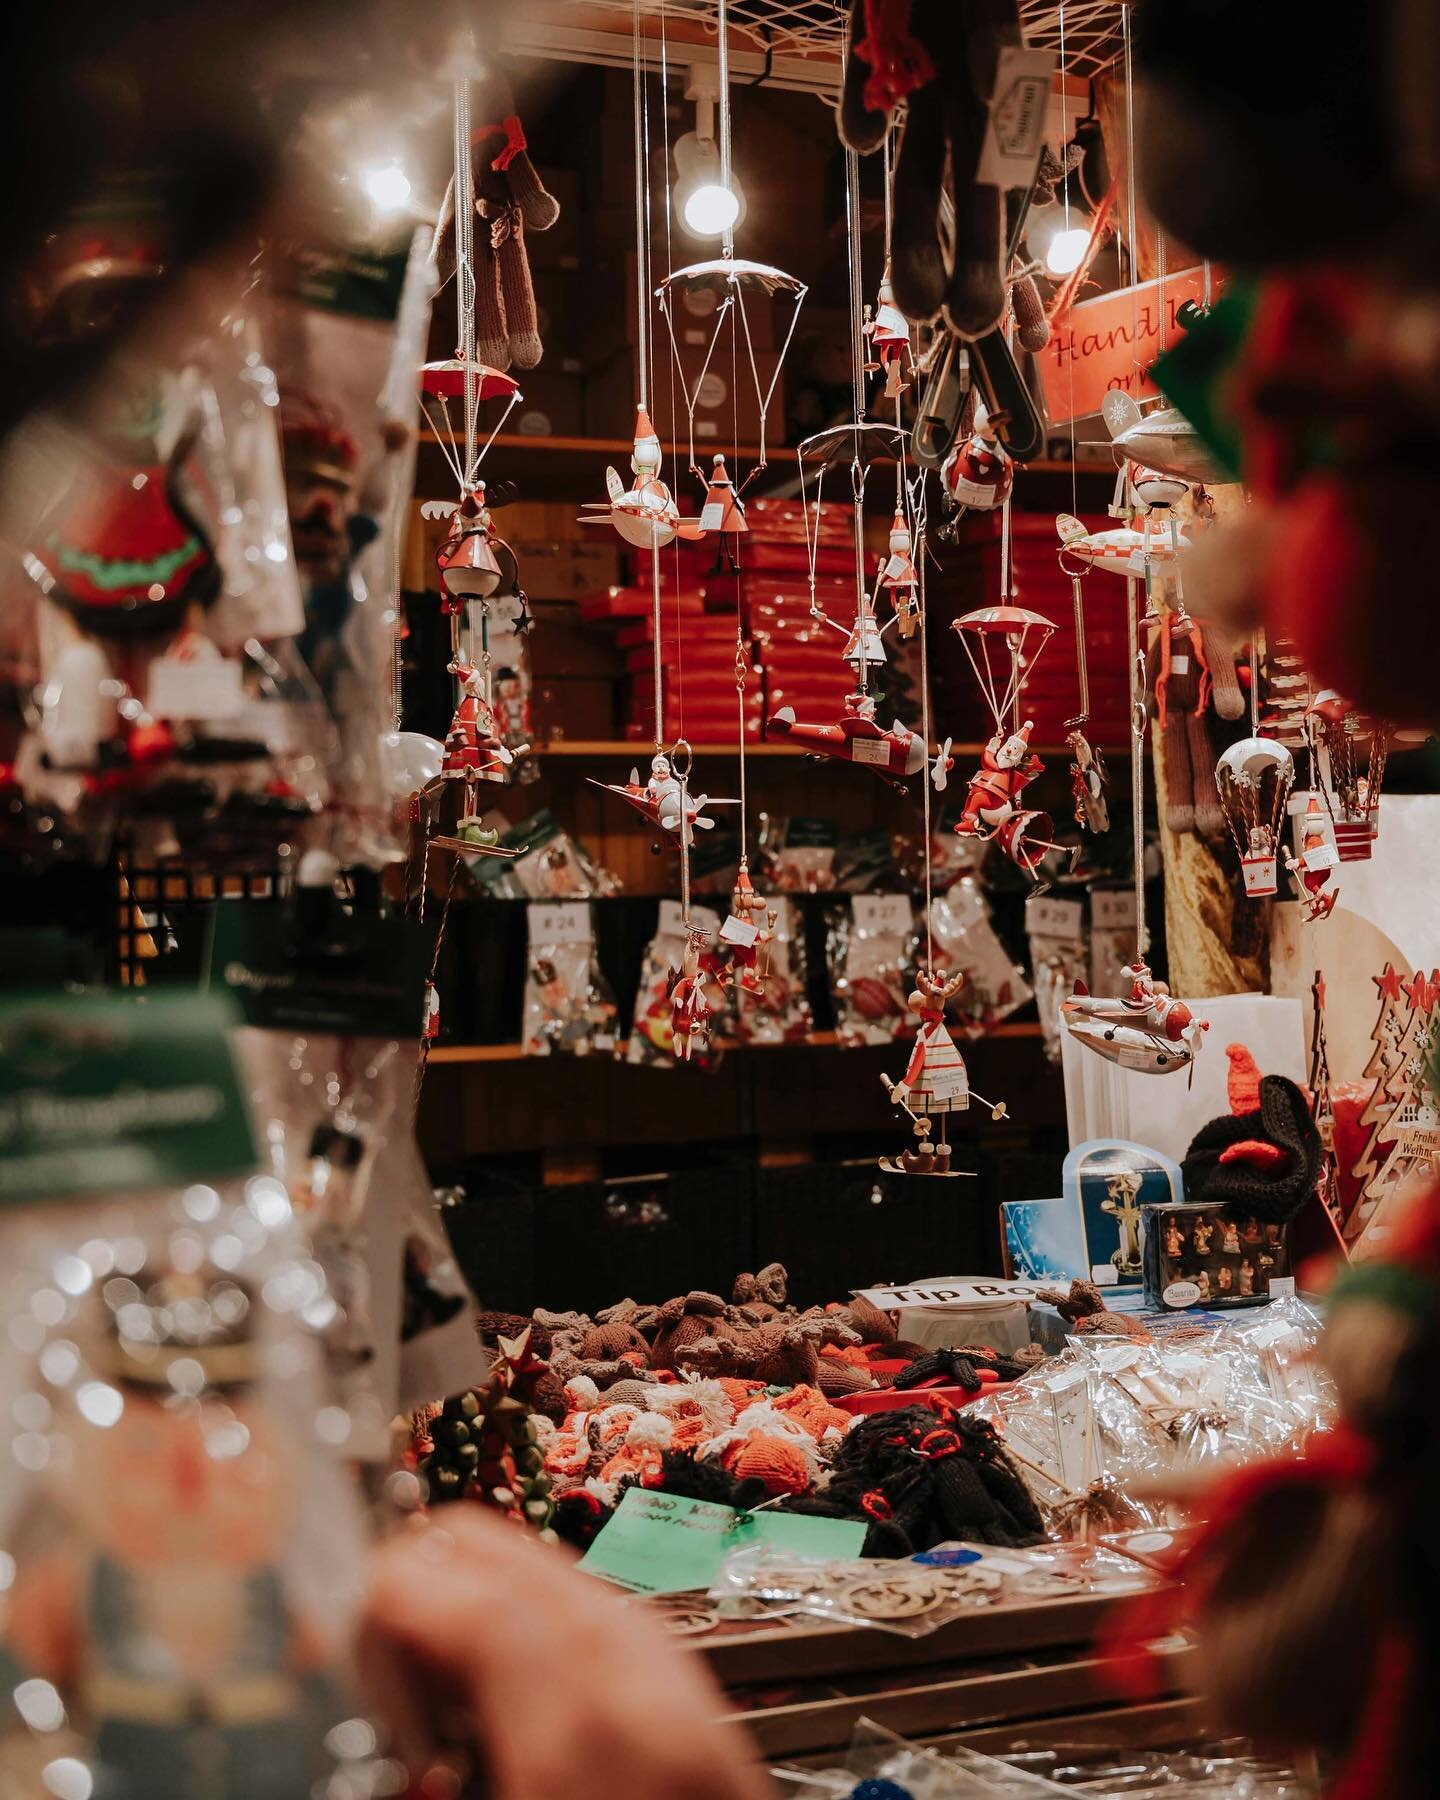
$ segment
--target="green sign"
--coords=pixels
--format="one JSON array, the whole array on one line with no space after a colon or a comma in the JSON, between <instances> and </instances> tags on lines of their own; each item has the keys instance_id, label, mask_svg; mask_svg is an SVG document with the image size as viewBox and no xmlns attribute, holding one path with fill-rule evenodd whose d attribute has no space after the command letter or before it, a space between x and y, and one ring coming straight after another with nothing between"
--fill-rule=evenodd
<instances>
[{"instance_id":1,"label":"green sign","mask_svg":"<svg viewBox=\"0 0 1440 1800\"><path fill-rule=\"evenodd\" d=\"M586 1571L633 1591L659 1595L710 1588L726 1556L741 1547L770 1546L819 1561L857 1559L868 1527L862 1523L761 1510L744 1514L724 1505L681 1497L634 1486L626 1491L617 1510L592 1542L580 1565Z\"/></svg>"},{"instance_id":2,"label":"green sign","mask_svg":"<svg viewBox=\"0 0 1440 1800\"><path fill-rule=\"evenodd\" d=\"M247 1173L256 1166L256 1152L228 1038L236 1010L221 997L170 995L150 999L54 995L0 1004L0 1202L8 1203L215 1181Z\"/></svg>"}]
</instances>

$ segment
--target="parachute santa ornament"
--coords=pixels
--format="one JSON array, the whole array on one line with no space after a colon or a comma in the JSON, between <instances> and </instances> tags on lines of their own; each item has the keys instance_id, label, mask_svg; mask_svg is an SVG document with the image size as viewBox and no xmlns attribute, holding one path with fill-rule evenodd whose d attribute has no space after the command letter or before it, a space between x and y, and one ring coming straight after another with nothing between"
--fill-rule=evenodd
<instances>
[{"instance_id":1,"label":"parachute santa ornament","mask_svg":"<svg viewBox=\"0 0 1440 1800\"><path fill-rule=\"evenodd\" d=\"M1240 859L1246 894L1253 899L1273 896L1277 889L1277 846L1285 826L1289 796L1294 780L1294 766L1290 751L1274 739L1257 736L1242 739L1222 752L1215 771L1221 806Z\"/></svg>"},{"instance_id":2,"label":"parachute santa ornament","mask_svg":"<svg viewBox=\"0 0 1440 1800\"><path fill-rule=\"evenodd\" d=\"M961 836L994 842L1033 881L1043 859L1050 851L1062 848L1053 840L1054 824L1046 812L1021 808L1020 796L1045 765L1030 746L1031 721L1019 718L1020 698L1026 678L1055 628L1043 615L1007 603L978 609L953 622L977 679L994 727L982 751L980 767L972 777L956 830Z\"/></svg>"}]
</instances>

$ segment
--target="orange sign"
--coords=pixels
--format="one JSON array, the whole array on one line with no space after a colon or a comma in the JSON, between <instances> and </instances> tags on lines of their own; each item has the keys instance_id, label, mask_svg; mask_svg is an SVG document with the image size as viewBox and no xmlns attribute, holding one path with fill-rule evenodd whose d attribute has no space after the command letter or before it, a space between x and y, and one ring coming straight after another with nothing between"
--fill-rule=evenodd
<instances>
[{"instance_id":1,"label":"orange sign","mask_svg":"<svg viewBox=\"0 0 1440 1800\"><path fill-rule=\"evenodd\" d=\"M1156 391L1147 376L1150 366L1161 351L1183 333L1175 314L1188 301L1201 301L1204 285L1203 271L1197 268L1166 275L1161 321L1160 282L1153 281L1080 302L1052 323L1050 342L1038 358L1047 413L1051 425L1098 413L1107 392L1119 388L1137 399Z\"/></svg>"}]
</instances>

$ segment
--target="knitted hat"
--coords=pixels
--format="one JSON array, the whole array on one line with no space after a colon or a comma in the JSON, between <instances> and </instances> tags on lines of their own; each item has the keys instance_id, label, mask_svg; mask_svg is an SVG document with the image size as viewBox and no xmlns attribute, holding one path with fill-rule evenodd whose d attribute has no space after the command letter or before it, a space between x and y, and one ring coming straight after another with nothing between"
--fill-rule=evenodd
<instances>
[{"instance_id":1,"label":"knitted hat","mask_svg":"<svg viewBox=\"0 0 1440 1800\"><path fill-rule=\"evenodd\" d=\"M1253 1055L1245 1044L1237 1042L1225 1045L1225 1053L1230 1062L1227 1080L1227 1095L1231 1113L1238 1116L1258 1110L1259 1104L1261 1073Z\"/></svg>"},{"instance_id":2,"label":"knitted hat","mask_svg":"<svg viewBox=\"0 0 1440 1800\"><path fill-rule=\"evenodd\" d=\"M1207 1123L1193 1138L1183 1162L1186 1200L1222 1206L1236 1219L1254 1218L1271 1223L1285 1223L1305 1199L1316 1191L1324 1150L1305 1095L1295 1083L1284 1076L1266 1075L1260 1079L1258 1108L1242 1113L1222 1116Z\"/></svg>"},{"instance_id":3,"label":"knitted hat","mask_svg":"<svg viewBox=\"0 0 1440 1800\"><path fill-rule=\"evenodd\" d=\"M650 1406L659 1390L656 1384L646 1382L634 1377L619 1379L605 1391L606 1402L646 1407Z\"/></svg>"},{"instance_id":4,"label":"knitted hat","mask_svg":"<svg viewBox=\"0 0 1440 1800\"><path fill-rule=\"evenodd\" d=\"M797 1442L756 1430L721 1460L737 1480L760 1480L768 1494L798 1494L806 1492L811 1486L811 1468L807 1458Z\"/></svg>"}]
</instances>

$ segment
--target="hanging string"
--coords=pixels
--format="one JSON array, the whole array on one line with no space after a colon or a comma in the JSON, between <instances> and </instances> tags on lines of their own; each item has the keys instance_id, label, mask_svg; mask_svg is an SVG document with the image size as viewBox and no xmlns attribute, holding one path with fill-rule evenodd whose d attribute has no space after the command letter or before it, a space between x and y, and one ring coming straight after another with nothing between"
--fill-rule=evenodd
<instances>
[{"instance_id":1,"label":"hanging string","mask_svg":"<svg viewBox=\"0 0 1440 1800\"><path fill-rule=\"evenodd\" d=\"M717 54L719 95L718 110L718 125L721 185L727 193L731 192L731 148L727 0L717 0ZM722 235L722 254L726 260L734 260L733 224L728 222Z\"/></svg>"},{"instance_id":2,"label":"hanging string","mask_svg":"<svg viewBox=\"0 0 1440 1800\"><path fill-rule=\"evenodd\" d=\"M1148 945L1144 890L1144 755L1147 733L1144 660L1139 641L1137 581L1134 576L1127 576L1127 647L1130 671L1132 753L1131 764L1131 805L1133 882L1136 923L1136 962L1143 961ZM1139 372L1138 264L1134 132L1133 70L1130 9L1127 5L1122 12L1124 85L1126 106L1126 151L1127 233L1132 299L1132 341L1137 353L1135 367ZM1133 517L1135 498L1127 470L1125 495Z\"/></svg>"},{"instance_id":3,"label":"hanging string","mask_svg":"<svg viewBox=\"0 0 1440 1800\"><path fill-rule=\"evenodd\" d=\"M668 273L674 266L672 226L673 210L669 173L671 153L668 132L668 25L665 2L661 0L659 11L660 50L660 111L664 170L665 265ZM674 587L675 646L676 654L674 689L676 700L678 735L683 738L685 731L683 638L681 602L681 547L678 535L672 540ZM672 354L668 361L669 429L672 465L678 462L678 445L676 391L676 357Z\"/></svg>"},{"instance_id":4,"label":"hanging string","mask_svg":"<svg viewBox=\"0 0 1440 1800\"><path fill-rule=\"evenodd\" d=\"M643 128L643 97L640 0L634 0L632 19L632 60L636 230L638 396L640 404L648 410L649 339L647 260L648 245L644 227L647 199Z\"/></svg>"},{"instance_id":5,"label":"hanging string","mask_svg":"<svg viewBox=\"0 0 1440 1800\"><path fill-rule=\"evenodd\" d=\"M921 708L921 731L927 766L932 746L931 704L928 654L928 610L926 600L926 566L925 543L926 507L925 470L918 474L918 492L913 502L915 555L918 584ZM922 764L922 806L924 841L925 965L933 972L933 848L931 778L929 767Z\"/></svg>"},{"instance_id":6,"label":"hanging string","mask_svg":"<svg viewBox=\"0 0 1440 1800\"><path fill-rule=\"evenodd\" d=\"M1078 478L1076 462L1076 430L1074 389L1075 360L1073 356L1067 359L1069 398L1069 434L1072 516L1078 516ZM1071 127L1068 115L1065 6L1062 2L1058 10L1062 124L1062 157L1071 140ZM1064 215L1064 228L1068 234L1071 227L1069 182L1067 177L1060 185Z\"/></svg>"},{"instance_id":7,"label":"hanging string","mask_svg":"<svg viewBox=\"0 0 1440 1800\"><path fill-rule=\"evenodd\" d=\"M464 389L464 469L467 477L475 465L478 430L479 383L472 372L476 357L476 281L474 259L475 196L472 166L470 84L468 74L455 79L453 95L454 215L456 271L457 355L462 364Z\"/></svg>"},{"instance_id":8,"label":"hanging string","mask_svg":"<svg viewBox=\"0 0 1440 1800\"><path fill-rule=\"evenodd\" d=\"M735 674L737 691L739 774L739 814L740 866L744 868L748 865L747 846L747 814L745 705L748 668L742 629L737 617L737 628Z\"/></svg>"}]
</instances>

